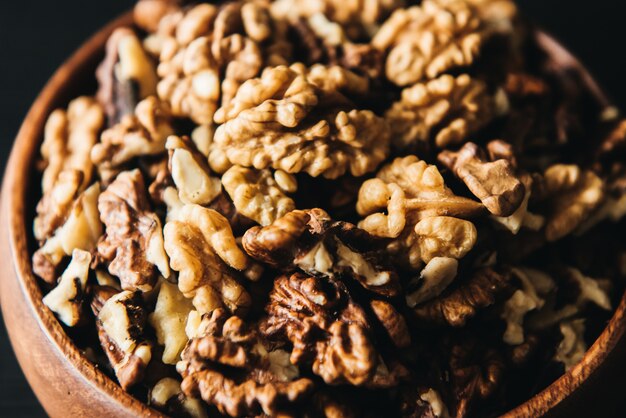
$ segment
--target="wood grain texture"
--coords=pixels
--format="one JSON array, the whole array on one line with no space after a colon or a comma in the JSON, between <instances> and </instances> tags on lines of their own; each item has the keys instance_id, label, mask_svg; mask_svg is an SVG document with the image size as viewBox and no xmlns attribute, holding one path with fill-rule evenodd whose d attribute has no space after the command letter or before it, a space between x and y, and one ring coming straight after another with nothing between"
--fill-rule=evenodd
<instances>
[{"instance_id":1,"label":"wood grain texture","mask_svg":"<svg viewBox=\"0 0 626 418\"><path fill-rule=\"evenodd\" d=\"M0 254L4 260L4 273L0 279L0 298L4 317L15 352L27 378L48 414L53 417L95 417L99 416L130 417L158 417L163 416L127 394L115 383L82 356L72 343L50 311L41 302L42 293L32 272L27 238L31 233L30 214L32 202L38 194L38 185L33 185L31 177L46 118L53 109L64 105L77 91L75 86L93 82L93 72L102 55L103 46L114 27L130 24L131 18L128 14L118 19L96 34L61 67L42 92L29 112L16 140L5 175L0 212ZM614 362L624 358L624 344L618 344L624 333L625 324L626 300L622 299L611 321L580 363L542 392L505 415L505 417L549 416L579 416L581 403L587 403L602 386L602 376L611 371ZM609 104L600 89L577 61L550 38L540 34L539 40L556 60L583 72L590 89L594 91L600 103Z\"/></svg>"}]
</instances>

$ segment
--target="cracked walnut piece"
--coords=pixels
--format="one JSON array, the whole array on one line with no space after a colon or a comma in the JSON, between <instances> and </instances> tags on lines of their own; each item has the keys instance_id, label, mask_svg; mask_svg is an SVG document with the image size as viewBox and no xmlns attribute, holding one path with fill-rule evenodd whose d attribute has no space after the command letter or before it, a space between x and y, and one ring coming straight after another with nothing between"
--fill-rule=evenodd
<instances>
[{"instance_id":1,"label":"cracked walnut piece","mask_svg":"<svg viewBox=\"0 0 626 418\"><path fill-rule=\"evenodd\" d=\"M186 395L199 396L210 405L214 405L221 413L235 417L240 416L256 416L262 413L271 416L278 416L282 409L309 396L313 388L313 382L307 378L299 378L299 372L288 360L288 353L280 349L268 351L256 333L248 328L240 317L227 315L223 309L217 309L202 318L204 334L190 341L183 353L183 360L176 367L184 377L182 388Z\"/></svg>"},{"instance_id":2,"label":"cracked walnut piece","mask_svg":"<svg viewBox=\"0 0 626 418\"><path fill-rule=\"evenodd\" d=\"M42 166L44 167L41 184L42 190L42 197L37 207L37 216L34 222L34 233L37 240L44 241L64 222L72 206L78 195L87 188L92 179L93 165L89 157L92 146L98 141L98 136L104 125L104 113L101 107L92 98L82 97L71 101L66 111L59 109L52 112L46 123L44 133L44 140L41 146Z\"/></svg>"},{"instance_id":3,"label":"cracked walnut piece","mask_svg":"<svg viewBox=\"0 0 626 418\"><path fill-rule=\"evenodd\" d=\"M476 5L464 0L424 0L421 5L395 11L374 36L372 43L377 49L389 51L386 62L386 74L389 80L399 86L406 86L427 79L432 79L448 71L469 66L475 61L485 43L492 34L492 29L486 20L483 20Z\"/></svg>"},{"instance_id":4,"label":"cracked walnut piece","mask_svg":"<svg viewBox=\"0 0 626 418\"><path fill-rule=\"evenodd\" d=\"M487 267L476 271L455 289L443 293L440 297L412 308L417 319L438 324L448 324L454 327L461 327L480 310L494 304L497 297L510 288L510 271L499 272L491 268Z\"/></svg>"},{"instance_id":5,"label":"cracked walnut piece","mask_svg":"<svg viewBox=\"0 0 626 418\"><path fill-rule=\"evenodd\" d=\"M456 76L444 75L424 83L418 83L403 90L400 101L395 102L384 114L391 128L393 145L399 149L427 147L433 142L439 149L463 143L469 136L489 124L494 118L508 112L508 100L502 89L492 94L485 83L466 74Z\"/></svg>"},{"instance_id":6,"label":"cracked walnut piece","mask_svg":"<svg viewBox=\"0 0 626 418\"><path fill-rule=\"evenodd\" d=\"M544 172L545 195L548 196L549 213L547 217L545 228L545 234L548 241L556 241L571 233L597 210L603 202L605 197L604 183L596 174L589 170L584 170L575 165L556 164L550 167Z\"/></svg>"},{"instance_id":7,"label":"cracked walnut piece","mask_svg":"<svg viewBox=\"0 0 626 418\"><path fill-rule=\"evenodd\" d=\"M277 278L270 296L270 301L266 308L269 317L262 326L262 332L271 338L275 336L285 336L292 344L291 362L298 365L311 364L312 371L321 377L329 384L348 384L375 388L396 386L400 377L397 370L388 368L372 341L370 324L364 310L352 300L344 282L337 279L307 276L301 273L295 273ZM407 329L402 325L403 319L398 319L398 330L393 341L408 341ZM383 320L385 315L379 305L377 312ZM394 328L387 319L388 329Z\"/></svg>"},{"instance_id":8,"label":"cracked walnut piece","mask_svg":"<svg viewBox=\"0 0 626 418\"><path fill-rule=\"evenodd\" d=\"M165 145L167 137L174 133L171 124L171 115L166 105L155 97L151 96L137 104L133 114L125 115L120 122L104 132L101 137L101 142L95 144L91 151L91 159L98 167L104 182L108 182L121 168L125 164L137 157L153 155L165 153Z\"/></svg>"},{"instance_id":9,"label":"cracked walnut piece","mask_svg":"<svg viewBox=\"0 0 626 418\"><path fill-rule=\"evenodd\" d=\"M169 152L169 167L172 179L178 191L178 195L181 202L187 204L209 205L222 191L222 186L218 177L212 177L210 171L206 158L198 151L190 139L185 137L170 136L167 140L165 147Z\"/></svg>"},{"instance_id":10,"label":"cracked walnut piece","mask_svg":"<svg viewBox=\"0 0 626 418\"><path fill-rule=\"evenodd\" d=\"M284 193L296 192L297 187L296 177L279 170L273 174L269 169L257 170L233 165L222 177L222 185L232 200L237 212L253 220L263 226L269 225L289 212L295 209L295 202Z\"/></svg>"},{"instance_id":11,"label":"cracked walnut piece","mask_svg":"<svg viewBox=\"0 0 626 418\"><path fill-rule=\"evenodd\" d=\"M85 291L91 259L91 253L77 249L73 251L72 260L60 278L57 286L44 297L42 301L50 310L54 312L65 325L72 327L78 324L84 319L83 310L83 306L85 295Z\"/></svg>"},{"instance_id":12,"label":"cracked walnut piece","mask_svg":"<svg viewBox=\"0 0 626 418\"><path fill-rule=\"evenodd\" d=\"M56 229L54 233L33 255L33 271L47 283L54 284L57 278L56 268L61 264L64 257L72 255L75 249L90 251L94 250L102 233L102 225L99 218L98 206L98 200L100 193L100 186L98 182L88 188L73 202L68 215L64 223Z\"/></svg>"},{"instance_id":13,"label":"cracked walnut piece","mask_svg":"<svg viewBox=\"0 0 626 418\"><path fill-rule=\"evenodd\" d=\"M229 105L222 108L216 113L216 121L223 124L215 131L214 147L223 153L234 164L262 169L270 167L290 173L305 172L314 177L337 178L348 171L354 176L361 176L374 170L388 155L389 129L386 123L371 111L353 109L348 111L324 108L324 91L303 75L285 66L264 69L261 78L249 80L242 85Z\"/></svg>"},{"instance_id":14,"label":"cracked walnut piece","mask_svg":"<svg viewBox=\"0 0 626 418\"><path fill-rule=\"evenodd\" d=\"M158 217L151 211L143 176L138 169L132 171L122 172L117 177L98 198L98 207L100 214L100 218L106 227L105 234L98 244L98 259L102 262L108 262L108 269L109 273L119 278L123 289L128 290L140 290L144 292L151 290L156 283L159 273L167 279L170 274L168 260L164 250L163 235L161 223Z\"/></svg>"},{"instance_id":15,"label":"cracked walnut piece","mask_svg":"<svg viewBox=\"0 0 626 418\"><path fill-rule=\"evenodd\" d=\"M439 161L448 167L459 179L463 181L471 192L480 199L487 209L495 216L504 217L510 216L519 208L525 196L525 186L515 175L513 166L508 160L499 158L492 161L488 161L484 151L479 148L475 143L468 142L456 152L447 150L440 153L438 157Z\"/></svg>"},{"instance_id":16,"label":"cracked walnut piece","mask_svg":"<svg viewBox=\"0 0 626 418\"><path fill-rule=\"evenodd\" d=\"M164 349L162 359L165 364L175 364L180 358L180 354L188 340L185 331L185 326L189 313L193 308L192 302L181 293L176 284L172 284L164 280L160 285L160 287L154 311L149 316L149 322L155 330L158 343L163 345Z\"/></svg>"},{"instance_id":17,"label":"cracked walnut piece","mask_svg":"<svg viewBox=\"0 0 626 418\"><path fill-rule=\"evenodd\" d=\"M99 87L96 96L98 100L104 108L108 118L109 126L119 123L124 115L131 114L139 101L156 94L157 77L154 65L144 49L141 42L133 30L126 28L119 28L112 33L107 42L105 58L96 71Z\"/></svg>"},{"instance_id":18,"label":"cracked walnut piece","mask_svg":"<svg viewBox=\"0 0 626 418\"><path fill-rule=\"evenodd\" d=\"M237 271L243 271L249 267L251 261L238 247L227 219L216 211L196 205L190 204L178 209L176 218L167 222L164 228L165 249L170 258L170 265L172 269L179 272L178 285L181 292L188 298L193 298L193 305L202 314L224 306L234 313L243 313L250 307L251 299L245 288L239 283Z\"/></svg>"},{"instance_id":19,"label":"cracked walnut piece","mask_svg":"<svg viewBox=\"0 0 626 418\"><path fill-rule=\"evenodd\" d=\"M369 291L386 296L394 296L400 292L400 284L396 273L383 265L382 254L377 247L375 238L351 224L339 221L333 221L327 213L319 208L309 210L297 210L290 212L270 225L262 228L257 226L250 229L245 233L242 242L245 251L254 258L273 267L289 271L295 266L309 274L333 277L345 275L354 279Z\"/></svg>"},{"instance_id":20,"label":"cracked walnut piece","mask_svg":"<svg viewBox=\"0 0 626 418\"><path fill-rule=\"evenodd\" d=\"M123 291L117 294L114 289L103 287L97 287L94 291L92 303L92 309L96 317L96 324L100 343L110 362L121 387L127 391L142 381L144 376L145 370L152 357L152 346L145 338L146 312L140 292Z\"/></svg>"},{"instance_id":21,"label":"cracked walnut piece","mask_svg":"<svg viewBox=\"0 0 626 418\"><path fill-rule=\"evenodd\" d=\"M201 400L186 396L182 391L181 386L181 382L171 377L165 377L160 380L154 385L150 391L150 405L164 412L170 416L189 418L208 418L208 415Z\"/></svg>"},{"instance_id":22,"label":"cracked walnut piece","mask_svg":"<svg viewBox=\"0 0 626 418\"><path fill-rule=\"evenodd\" d=\"M447 187L437 167L420 160L415 155L402 158L398 158L382 168L375 179L366 180L361 187L357 204L357 212L366 218L359 223L359 227L376 236L396 238L391 248L401 255L412 269L418 269L434 257L443 257L462 258L474 245L477 234L474 225L470 222L462 219L480 214L483 209L481 204L472 200L457 196Z\"/></svg>"}]
</instances>

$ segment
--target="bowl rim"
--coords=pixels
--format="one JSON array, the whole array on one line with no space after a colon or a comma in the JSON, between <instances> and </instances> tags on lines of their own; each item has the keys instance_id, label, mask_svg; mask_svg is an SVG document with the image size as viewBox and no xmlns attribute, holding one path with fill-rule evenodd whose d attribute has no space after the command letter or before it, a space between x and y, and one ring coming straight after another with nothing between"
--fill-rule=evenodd
<instances>
[{"instance_id":1,"label":"bowl rim","mask_svg":"<svg viewBox=\"0 0 626 418\"><path fill-rule=\"evenodd\" d=\"M54 315L42 302L42 293L37 279L32 271L31 258L27 243L28 228L25 209L26 205L27 186L31 180L31 164L36 157L42 139L43 127L68 78L80 70L81 65L103 50L109 35L118 27L132 25L132 11L128 11L106 25L87 40L58 68L34 101L23 122L13 145L5 171L2 189L2 212L7 216L6 237L15 274L1 280L16 280L30 311L36 319L40 329L54 348L62 354L63 358L87 383L136 416L167 417L161 413L127 393L115 382L86 358L74 344ZM594 373L614 348L625 332L626 292L606 326L580 362L540 392L516 407L504 413L502 417L509 418L533 415L543 415L575 392L587 378ZM586 68L564 46L539 28L534 31L538 44L555 54L559 62L576 70L603 108L609 107L611 103Z\"/></svg>"}]
</instances>

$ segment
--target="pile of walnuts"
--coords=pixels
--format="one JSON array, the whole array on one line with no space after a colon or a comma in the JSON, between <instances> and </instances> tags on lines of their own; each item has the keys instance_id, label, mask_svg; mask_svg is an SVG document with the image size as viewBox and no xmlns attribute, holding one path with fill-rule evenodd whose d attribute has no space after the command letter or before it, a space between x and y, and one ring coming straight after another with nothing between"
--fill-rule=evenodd
<instances>
[{"instance_id":1,"label":"pile of walnuts","mask_svg":"<svg viewBox=\"0 0 626 418\"><path fill-rule=\"evenodd\" d=\"M140 0L134 10L135 26L113 31L96 75L100 87L93 97L79 97L49 116L41 149L42 192L34 221L33 271L41 280L45 305L70 329L83 352L135 396L167 414L180 417L233 416L352 416L461 417L493 415L515 407L578 363L611 314L626 275L626 250L620 221L626 213L626 123L613 108L602 107L576 71L545 53L511 0L236 0L221 4L178 0Z\"/></svg>"}]
</instances>

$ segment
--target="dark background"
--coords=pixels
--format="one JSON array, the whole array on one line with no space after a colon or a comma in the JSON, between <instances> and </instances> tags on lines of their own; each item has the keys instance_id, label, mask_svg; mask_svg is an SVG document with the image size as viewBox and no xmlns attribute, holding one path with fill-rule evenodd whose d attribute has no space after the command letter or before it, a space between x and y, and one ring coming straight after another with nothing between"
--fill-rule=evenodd
<instances>
[{"instance_id":1,"label":"dark background","mask_svg":"<svg viewBox=\"0 0 626 418\"><path fill-rule=\"evenodd\" d=\"M0 5L0 166L2 170L21 121L39 91L58 66L90 35L112 18L132 6L133 0L63 0L59 1L41 0L1 0ZM567 0L517 0L523 11L560 40L584 62L619 106L623 107L626 103L626 52L623 45L626 39L624 17L626 10L626 2L618 0L597 0L590 2ZM0 417L41 417L45 415L20 371L9 344L4 327L0 322Z\"/></svg>"}]
</instances>

